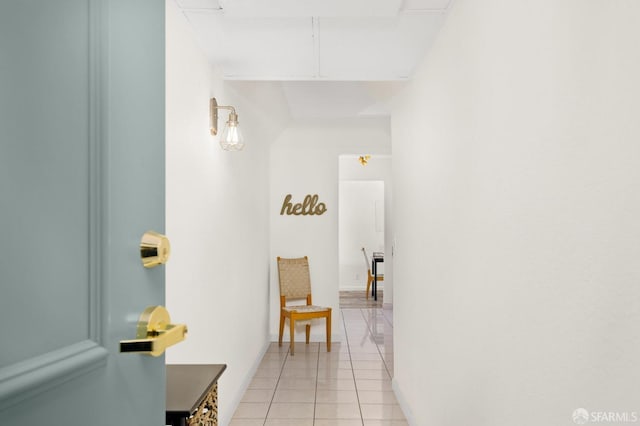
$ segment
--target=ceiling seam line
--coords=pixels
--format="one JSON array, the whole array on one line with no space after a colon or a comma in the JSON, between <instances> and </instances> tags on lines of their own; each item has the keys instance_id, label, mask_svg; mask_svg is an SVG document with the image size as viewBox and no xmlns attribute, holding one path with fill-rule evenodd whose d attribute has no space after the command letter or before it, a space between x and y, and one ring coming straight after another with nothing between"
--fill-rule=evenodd
<instances>
[{"instance_id":1,"label":"ceiling seam line","mask_svg":"<svg viewBox=\"0 0 640 426\"><path fill-rule=\"evenodd\" d=\"M320 76L320 43L319 26L318 17L312 17L312 30L313 44L315 63L315 78L319 80Z\"/></svg>"}]
</instances>

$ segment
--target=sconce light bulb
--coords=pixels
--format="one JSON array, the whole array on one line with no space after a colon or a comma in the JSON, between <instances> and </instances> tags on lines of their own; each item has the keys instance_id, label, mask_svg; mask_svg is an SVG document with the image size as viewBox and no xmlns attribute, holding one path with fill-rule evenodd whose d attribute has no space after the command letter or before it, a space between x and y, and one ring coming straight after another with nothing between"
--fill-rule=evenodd
<instances>
[{"instance_id":1,"label":"sconce light bulb","mask_svg":"<svg viewBox=\"0 0 640 426\"><path fill-rule=\"evenodd\" d=\"M239 127L239 123L237 119L237 114L231 113L229 115L229 119L226 123L225 127L220 137L220 144L223 149L229 151L241 151L244 147L244 139L241 132Z\"/></svg>"}]
</instances>

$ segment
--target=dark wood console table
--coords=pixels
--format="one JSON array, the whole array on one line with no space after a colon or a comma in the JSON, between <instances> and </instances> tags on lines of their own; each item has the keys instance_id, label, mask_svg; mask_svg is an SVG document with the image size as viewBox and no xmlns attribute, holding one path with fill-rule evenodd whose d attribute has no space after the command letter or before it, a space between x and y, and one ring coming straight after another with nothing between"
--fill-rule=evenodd
<instances>
[{"instance_id":1,"label":"dark wood console table","mask_svg":"<svg viewBox=\"0 0 640 426\"><path fill-rule=\"evenodd\" d=\"M217 381L226 368L226 364L168 364L166 368L166 424L173 426L218 426L218 406Z\"/></svg>"}]
</instances>

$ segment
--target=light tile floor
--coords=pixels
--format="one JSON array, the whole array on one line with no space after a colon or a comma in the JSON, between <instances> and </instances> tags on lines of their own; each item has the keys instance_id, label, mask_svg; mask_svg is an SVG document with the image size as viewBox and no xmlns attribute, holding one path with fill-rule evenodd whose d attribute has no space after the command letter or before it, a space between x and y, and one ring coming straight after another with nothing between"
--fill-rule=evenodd
<instances>
[{"instance_id":1,"label":"light tile floor","mask_svg":"<svg viewBox=\"0 0 640 426\"><path fill-rule=\"evenodd\" d=\"M341 309L346 341L332 344L332 352L327 353L325 343L311 343L307 346L303 341L296 344L294 357L288 354L288 342L281 347L275 342L271 344L232 419L230 426L275 426L279 425L296 426L399 426L408 425L391 388L391 379L393 371L393 336L392 311L385 309Z\"/></svg>"}]
</instances>

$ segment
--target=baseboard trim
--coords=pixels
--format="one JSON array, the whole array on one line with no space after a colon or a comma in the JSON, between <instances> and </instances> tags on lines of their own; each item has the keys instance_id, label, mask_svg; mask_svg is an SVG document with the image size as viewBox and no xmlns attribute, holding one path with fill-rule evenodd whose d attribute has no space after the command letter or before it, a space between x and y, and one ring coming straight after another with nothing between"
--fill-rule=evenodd
<instances>
[{"instance_id":1,"label":"baseboard trim","mask_svg":"<svg viewBox=\"0 0 640 426\"><path fill-rule=\"evenodd\" d=\"M364 287L360 285L361 286L343 286L339 288L339 291L363 291L363 293L366 289L366 287ZM379 283L377 287L379 290L383 290L384 288L384 286Z\"/></svg>"},{"instance_id":2,"label":"baseboard trim","mask_svg":"<svg viewBox=\"0 0 640 426\"><path fill-rule=\"evenodd\" d=\"M404 414L408 424L411 426L417 425L416 421L404 395L396 379L394 377L392 380L392 388L393 390L399 405Z\"/></svg>"},{"instance_id":3,"label":"baseboard trim","mask_svg":"<svg viewBox=\"0 0 640 426\"><path fill-rule=\"evenodd\" d=\"M310 342L317 343L326 343L326 335L323 333L314 333L312 328L310 336ZM332 343L342 342L344 339L344 335L336 333L332 333L331 338ZM305 336L304 332L300 333L296 333L294 337L296 343L305 343ZM286 331L283 336L283 345L285 342L288 344L290 340L288 331ZM270 338L272 342L277 342L279 337L278 334L271 334Z\"/></svg>"},{"instance_id":4,"label":"baseboard trim","mask_svg":"<svg viewBox=\"0 0 640 426\"><path fill-rule=\"evenodd\" d=\"M229 423L233 415L236 411L257 371L257 370L269 348L271 342L267 341L263 347L243 381L240 391L235 396L231 405L231 413L228 414Z\"/></svg>"}]
</instances>

